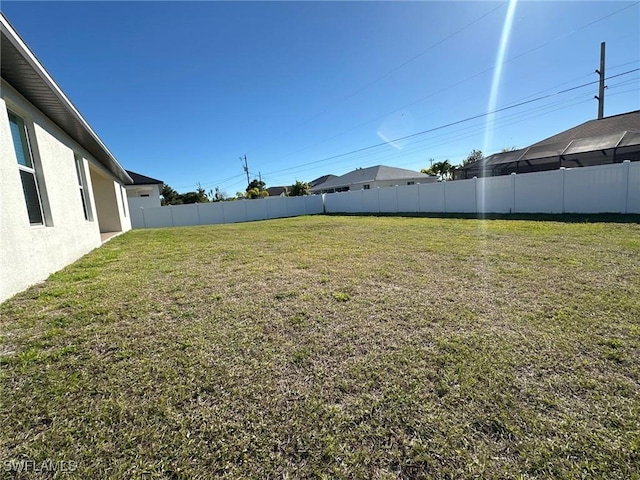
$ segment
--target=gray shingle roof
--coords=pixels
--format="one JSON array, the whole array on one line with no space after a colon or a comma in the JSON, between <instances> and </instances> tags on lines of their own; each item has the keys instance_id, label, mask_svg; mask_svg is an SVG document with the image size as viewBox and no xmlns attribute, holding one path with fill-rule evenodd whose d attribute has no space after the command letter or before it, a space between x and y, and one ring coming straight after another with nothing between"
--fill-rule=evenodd
<instances>
[{"instance_id":1,"label":"gray shingle roof","mask_svg":"<svg viewBox=\"0 0 640 480\"><path fill-rule=\"evenodd\" d=\"M310 182L309 181L310 188L314 188L321 185L327 181L334 178L337 178L337 176L332 174L327 174L329 175L324 175L315 179Z\"/></svg>"},{"instance_id":2,"label":"gray shingle roof","mask_svg":"<svg viewBox=\"0 0 640 480\"><path fill-rule=\"evenodd\" d=\"M594 120L591 120L533 144L529 147L536 147L550 144L563 143L566 145L573 140L591 137L611 135L627 131L636 132L640 131L640 110L635 111Z\"/></svg>"},{"instance_id":3,"label":"gray shingle roof","mask_svg":"<svg viewBox=\"0 0 640 480\"><path fill-rule=\"evenodd\" d=\"M129 175L133 181L133 185L140 185L159 184L163 184L163 181L155 179L151 177L146 176L127 170L126 171Z\"/></svg>"},{"instance_id":4,"label":"gray shingle roof","mask_svg":"<svg viewBox=\"0 0 640 480\"><path fill-rule=\"evenodd\" d=\"M617 115L597 120L592 120L540 141L525 148L510 152L496 153L481 160L459 168L459 170L476 170L483 167L512 163L521 160L533 160L547 158L618 147L632 146L640 143L640 110Z\"/></svg>"},{"instance_id":5,"label":"gray shingle roof","mask_svg":"<svg viewBox=\"0 0 640 480\"><path fill-rule=\"evenodd\" d=\"M265 190L269 193L269 196L279 196L288 191L288 187L286 186L273 186L275 187L270 187Z\"/></svg>"},{"instance_id":6,"label":"gray shingle roof","mask_svg":"<svg viewBox=\"0 0 640 480\"><path fill-rule=\"evenodd\" d=\"M336 178L331 179L321 185L322 189L336 188L348 185L361 184L377 181L388 181L421 178L430 178L430 176L423 173L411 170L380 165L371 167L358 169L354 170Z\"/></svg>"}]
</instances>

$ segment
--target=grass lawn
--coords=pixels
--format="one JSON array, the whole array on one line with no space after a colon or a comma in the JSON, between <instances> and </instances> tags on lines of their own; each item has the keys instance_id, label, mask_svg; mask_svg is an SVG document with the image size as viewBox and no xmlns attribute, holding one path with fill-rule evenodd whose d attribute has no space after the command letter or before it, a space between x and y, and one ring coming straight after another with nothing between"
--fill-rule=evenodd
<instances>
[{"instance_id":1,"label":"grass lawn","mask_svg":"<svg viewBox=\"0 0 640 480\"><path fill-rule=\"evenodd\" d=\"M75 462L71 472L58 472L56 478L324 479L467 478L640 478L640 223L567 223L549 221L317 216L230 225L131 231L0 306L0 478L54 478L53 471L14 471L19 461Z\"/></svg>"}]
</instances>

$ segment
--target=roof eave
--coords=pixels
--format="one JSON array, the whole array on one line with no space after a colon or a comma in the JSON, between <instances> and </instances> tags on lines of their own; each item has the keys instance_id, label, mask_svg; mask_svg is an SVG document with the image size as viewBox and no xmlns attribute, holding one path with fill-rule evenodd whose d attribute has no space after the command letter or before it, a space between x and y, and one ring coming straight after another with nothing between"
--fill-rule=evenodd
<instances>
[{"instance_id":1,"label":"roof eave","mask_svg":"<svg viewBox=\"0 0 640 480\"><path fill-rule=\"evenodd\" d=\"M0 31L2 51L2 64L0 70L4 79L24 97L44 114L68 135L96 158L100 163L125 184L132 184L133 181L123 168L60 88L2 13L0 11ZM11 58L15 57L14 53L18 54L25 62L20 65L11 64ZM28 79L24 74L24 69L28 69Z\"/></svg>"}]
</instances>

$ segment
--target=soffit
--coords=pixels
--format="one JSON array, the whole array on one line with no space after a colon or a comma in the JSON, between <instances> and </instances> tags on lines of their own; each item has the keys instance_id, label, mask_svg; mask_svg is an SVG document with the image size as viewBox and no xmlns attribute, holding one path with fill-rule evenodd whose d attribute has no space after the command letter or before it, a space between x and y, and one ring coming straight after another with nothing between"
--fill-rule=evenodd
<instances>
[{"instance_id":1,"label":"soffit","mask_svg":"<svg viewBox=\"0 0 640 480\"><path fill-rule=\"evenodd\" d=\"M97 160L118 178L126 184L134 183L130 177L76 109L53 80L24 43L11 28L2 16L1 26L0 51L0 71L2 78L74 140L84 148Z\"/></svg>"}]
</instances>

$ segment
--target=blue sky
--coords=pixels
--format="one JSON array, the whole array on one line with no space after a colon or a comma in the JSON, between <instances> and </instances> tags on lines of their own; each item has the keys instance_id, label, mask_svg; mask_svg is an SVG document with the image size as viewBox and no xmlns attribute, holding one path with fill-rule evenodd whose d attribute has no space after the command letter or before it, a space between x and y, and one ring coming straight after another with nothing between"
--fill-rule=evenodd
<instances>
[{"instance_id":1,"label":"blue sky","mask_svg":"<svg viewBox=\"0 0 640 480\"><path fill-rule=\"evenodd\" d=\"M494 82L498 108L596 81L601 41L607 44L607 77L640 68L640 7L638 2L517 2L499 78L493 79L509 2L14 2L2 0L2 11L82 114L125 168L162 180L182 192L194 190L198 182L207 190L218 186L230 196L247 186L239 156L246 154L252 179L260 174L269 187L380 164L419 170L429 166L429 158L460 163L474 147L490 154L509 146L522 147L597 116L596 85L579 88L496 114L399 141L392 140L487 112ZM638 71L607 80L605 116L640 109L640 77ZM349 153L378 143L376 148Z\"/></svg>"}]
</instances>

